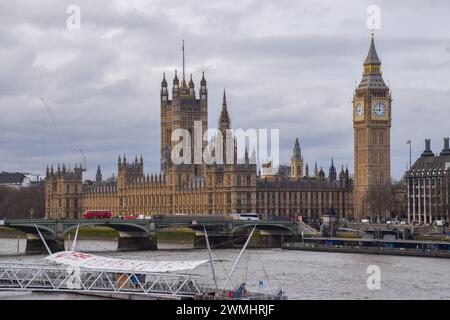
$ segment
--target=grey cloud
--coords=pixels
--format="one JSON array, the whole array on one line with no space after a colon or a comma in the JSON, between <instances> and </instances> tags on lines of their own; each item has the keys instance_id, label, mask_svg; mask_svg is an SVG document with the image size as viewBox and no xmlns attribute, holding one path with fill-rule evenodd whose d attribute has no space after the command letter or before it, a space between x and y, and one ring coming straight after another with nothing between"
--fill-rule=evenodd
<instances>
[{"instance_id":1,"label":"grey cloud","mask_svg":"<svg viewBox=\"0 0 450 320\"><path fill-rule=\"evenodd\" d=\"M37 7L33 1L18 0L0 4L2 15L0 23L0 158L2 169L42 172L46 164L64 161L72 163L82 161L76 145L86 154L89 169L88 176L94 175L97 164L101 165L106 176L114 171L118 154L126 153L130 158L143 153L146 171L155 172L159 165L159 90L162 72L166 72L170 84L175 69L181 69L181 38L186 40L187 72L192 72L198 89L202 69L206 70L209 92L209 124L215 127L219 113L223 87L227 86L230 115L234 127L253 128L280 128L281 162L288 162L295 137L299 136L305 160L311 165L316 161L327 170L333 155L336 165L347 164L352 172L353 162L353 136L351 102L355 82L360 80L363 61L369 45L368 32L365 28L365 8L372 2L334 1L216 1L212 2L196 1L79 1L82 11L82 30L67 31L65 9L72 1L40 1ZM393 177L400 178L408 160L406 140L412 138L415 157L421 152L423 138L433 138L433 149L439 150L442 136L450 136L446 102L450 95L448 87L450 71L448 37L443 31L449 27L448 19L438 19L448 8L448 2L438 0L429 6L420 1L378 1L382 9L383 26L376 38L378 52L382 60L385 80L390 80L393 96L392 161ZM40 96L45 96L64 134L59 136L46 110L39 101Z\"/></svg>"}]
</instances>

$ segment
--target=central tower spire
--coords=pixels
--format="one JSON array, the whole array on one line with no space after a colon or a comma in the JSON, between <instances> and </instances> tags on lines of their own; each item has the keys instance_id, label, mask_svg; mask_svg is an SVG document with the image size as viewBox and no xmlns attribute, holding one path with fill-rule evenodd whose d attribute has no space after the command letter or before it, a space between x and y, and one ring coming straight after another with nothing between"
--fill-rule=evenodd
<instances>
[{"instance_id":1,"label":"central tower spire","mask_svg":"<svg viewBox=\"0 0 450 320\"><path fill-rule=\"evenodd\" d=\"M185 57L184 42L184 38L182 41L182 52L183 64L183 68L182 73L183 81L185 81Z\"/></svg>"}]
</instances>

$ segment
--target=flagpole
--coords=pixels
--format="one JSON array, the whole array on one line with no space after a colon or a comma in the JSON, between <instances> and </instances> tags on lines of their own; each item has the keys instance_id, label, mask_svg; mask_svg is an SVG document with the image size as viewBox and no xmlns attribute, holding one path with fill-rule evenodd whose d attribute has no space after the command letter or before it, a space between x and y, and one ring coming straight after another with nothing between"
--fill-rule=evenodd
<instances>
[{"instance_id":1,"label":"flagpole","mask_svg":"<svg viewBox=\"0 0 450 320\"><path fill-rule=\"evenodd\" d=\"M409 142L410 140L409 147L409 167L411 170L412 160L412 154L411 149L412 149L411 145L412 143L410 138Z\"/></svg>"},{"instance_id":2,"label":"flagpole","mask_svg":"<svg viewBox=\"0 0 450 320\"><path fill-rule=\"evenodd\" d=\"M412 142L410 138L407 142L408 145L409 143L409 169L411 169L412 163L412 148L411 146Z\"/></svg>"},{"instance_id":3,"label":"flagpole","mask_svg":"<svg viewBox=\"0 0 450 320\"><path fill-rule=\"evenodd\" d=\"M184 38L182 41L182 47L183 63L183 72L182 77L183 75L183 80L185 80L185 57L184 42Z\"/></svg>"}]
</instances>

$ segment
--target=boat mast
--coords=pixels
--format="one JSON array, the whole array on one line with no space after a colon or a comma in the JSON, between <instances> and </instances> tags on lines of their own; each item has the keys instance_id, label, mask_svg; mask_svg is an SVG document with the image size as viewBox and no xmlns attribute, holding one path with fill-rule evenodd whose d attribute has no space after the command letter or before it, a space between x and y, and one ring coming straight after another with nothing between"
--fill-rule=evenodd
<instances>
[{"instance_id":1,"label":"boat mast","mask_svg":"<svg viewBox=\"0 0 450 320\"><path fill-rule=\"evenodd\" d=\"M211 251L209 240L207 233L206 228L207 227L203 226L204 230L205 238L208 251L210 262L211 267L213 276L213 279L215 283L215 288L218 289L218 287L217 280L213 263Z\"/></svg>"},{"instance_id":2,"label":"boat mast","mask_svg":"<svg viewBox=\"0 0 450 320\"><path fill-rule=\"evenodd\" d=\"M247 246L249 243L252 236L257 225L255 223L255 225L250 234L239 254L234 264L226 282L223 288L223 290L225 290L228 283L231 279L232 274L233 274L238 263Z\"/></svg>"},{"instance_id":3,"label":"boat mast","mask_svg":"<svg viewBox=\"0 0 450 320\"><path fill-rule=\"evenodd\" d=\"M38 227L37 226L36 224L35 227L40 237L43 242L46 249L49 255L52 255L52 253L46 242L41 233Z\"/></svg>"},{"instance_id":4,"label":"boat mast","mask_svg":"<svg viewBox=\"0 0 450 320\"><path fill-rule=\"evenodd\" d=\"M80 224L78 224L77 227L76 231L72 245L71 251L76 251L77 240Z\"/></svg>"}]
</instances>

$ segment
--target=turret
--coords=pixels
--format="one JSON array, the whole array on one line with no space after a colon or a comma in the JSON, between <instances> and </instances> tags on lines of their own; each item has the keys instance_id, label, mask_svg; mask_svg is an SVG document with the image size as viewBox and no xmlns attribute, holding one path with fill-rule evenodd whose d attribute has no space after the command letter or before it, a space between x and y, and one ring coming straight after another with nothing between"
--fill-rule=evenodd
<instances>
[{"instance_id":1,"label":"turret","mask_svg":"<svg viewBox=\"0 0 450 320\"><path fill-rule=\"evenodd\" d=\"M337 174L336 170L334 166L334 160L332 157L331 164L331 165L329 169L329 180L332 181L336 180L337 176Z\"/></svg>"},{"instance_id":2,"label":"turret","mask_svg":"<svg viewBox=\"0 0 450 320\"><path fill-rule=\"evenodd\" d=\"M101 170L99 164L97 169L96 176L96 183L101 183L102 181L102 175Z\"/></svg>"},{"instance_id":3,"label":"turret","mask_svg":"<svg viewBox=\"0 0 450 320\"><path fill-rule=\"evenodd\" d=\"M298 178L303 176L303 159L301 155L301 151L299 142L298 138L296 138L291 159L291 176L295 178Z\"/></svg>"},{"instance_id":4,"label":"turret","mask_svg":"<svg viewBox=\"0 0 450 320\"><path fill-rule=\"evenodd\" d=\"M290 159L300 160L301 158L301 151L298 138L296 138L294 146L292 158Z\"/></svg>"},{"instance_id":5,"label":"turret","mask_svg":"<svg viewBox=\"0 0 450 320\"><path fill-rule=\"evenodd\" d=\"M247 146L245 149L244 161L245 159L245 164L249 164L249 156Z\"/></svg>"},{"instance_id":6,"label":"turret","mask_svg":"<svg viewBox=\"0 0 450 320\"><path fill-rule=\"evenodd\" d=\"M190 74L189 89L189 94L194 95L195 95L195 91L194 90L195 86L192 78L192 74Z\"/></svg>"},{"instance_id":7,"label":"turret","mask_svg":"<svg viewBox=\"0 0 450 320\"><path fill-rule=\"evenodd\" d=\"M339 174L339 179L340 181L344 181L345 180L345 176L344 167L342 164L341 169L341 170Z\"/></svg>"},{"instance_id":8,"label":"turret","mask_svg":"<svg viewBox=\"0 0 450 320\"><path fill-rule=\"evenodd\" d=\"M229 116L227 108L226 93L225 89L224 88L223 95L223 100L221 112L218 123L219 130L221 131L224 138L225 138L225 135L226 129L230 129L231 122Z\"/></svg>"},{"instance_id":9,"label":"turret","mask_svg":"<svg viewBox=\"0 0 450 320\"><path fill-rule=\"evenodd\" d=\"M203 100L207 100L207 83L205 79L204 72L203 70L202 74L202 78L200 84L200 91L199 89L200 99Z\"/></svg>"},{"instance_id":10,"label":"turret","mask_svg":"<svg viewBox=\"0 0 450 320\"><path fill-rule=\"evenodd\" d=\"M168 99L168 95L167 82L165 77L165 73L163 73L163 79L161 83L161 100L163 101L167 101Z\"/></svg>"},{"instance_id":11,"label":"turret","mask_svg":"<svg viewBox=\"0 0 450 320\"><path fill-rule=\"evenodd\" d=\"M325 180L325 174L322 167L320 167L320 172L319 170L318 176L319 180Z\"/></svg>"},{"instance_id":12,"label":"turret","mask_svg":"<svg viewBox=\"0 0 450 320\"><path fill-rule=\"evenodd\" d=\"M175 70L175 75L173 80L173 84L172 93L174 96L179 94L180 90L179 85L179 80L177 76L177 70Z\"/></svg>"}]
</instances>

